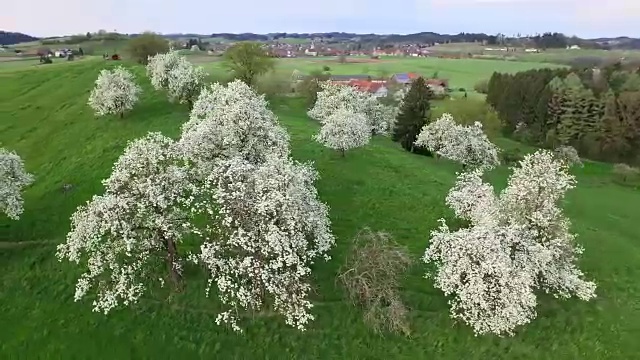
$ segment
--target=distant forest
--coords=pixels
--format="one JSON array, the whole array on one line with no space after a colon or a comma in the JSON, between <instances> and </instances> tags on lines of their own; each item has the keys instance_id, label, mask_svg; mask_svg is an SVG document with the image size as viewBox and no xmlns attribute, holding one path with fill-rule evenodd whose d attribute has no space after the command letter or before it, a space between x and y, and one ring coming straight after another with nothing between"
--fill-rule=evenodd
<instances>
[{"instance_id":1,"label":"distant forest","mask_svg":"<svg viewBox=\"0 0 640 360\"><path fill-rule=\"evenodd\" d=\"M557 32L553 33L549 32L530 36L522 36L508 37L502 34L491 35L483 33L442 34L431 32L423 32L403 35L395 34L361 34L338 32L314 33L283 33L264 34L244 33L237 34L229 33L195 34L190 33L168 34L162 35L168 38L220 38L232 41L267 41L285 38L312 39L320 39L325 43L358 42L378 46L388 46L399 43L419 43L424 44L474 42L481 42L490 45L525 46L535 47L544 49L549 48L562 48L573 45L578 45L584 48L615 49L640 49L640 39L627 37L588 39L583 39L576 37L569 37ZM20 33L0 31L0 45L8 45L37 40L38 38ZM129 36L135 36L140 34L129 34Z\"/></svg>"},{"instance_id":2,"label":"distant forest","mask_svg":"<svg viewBox=\"0 0 640 360\"><path fill-rule=\"evenodd\" d=\"M39 40L38 38L21 33L11 32L0 31L0 45L10 45L19 43Z\"/></svg>"}]
</instances>

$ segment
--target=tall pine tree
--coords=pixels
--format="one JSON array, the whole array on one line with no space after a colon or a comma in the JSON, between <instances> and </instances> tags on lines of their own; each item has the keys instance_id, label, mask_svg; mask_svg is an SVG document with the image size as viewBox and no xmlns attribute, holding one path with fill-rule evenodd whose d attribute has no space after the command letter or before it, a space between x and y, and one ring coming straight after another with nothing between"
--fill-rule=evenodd
<instances>
[{"instance_id":1,"label":"tall pine tree","mask_svg":"<svg viewBox=\"0 0 640 360\"><path fill-rule=\"evenodd\" d=\"M433 95L422 76L413 82L410 89L405 96L401 107L396 119L392 137L393 141L399 142L406 151L414 152L416 151L414 143L421 129L428 122L430 114L430 100Z\"/></svg>"},{"instance_id":2,"label":"tall pine tree","mask_svg":"<svg viewBox=\"0 0 640 360\"><path fill-rule=\"evenodd\" d=\"M630 150L630 145L625 136L626 128L624 124L619 110L617 98L613 90L609 90L605 95L605 101L604 114L602 120L602 134L600 138L601 150L606 159L617 161L624 157L624 154Z\"/></svg>"},{"instance_id":3,"label":"tall pine tree","mask_svg":"<svg viewBox=\"0 0 640 360\"><path fill-rule=\"evenodd\" d=\"M619 111L622 124L625 130L625 138L631 147L631 151L624 155L629 159L636 160L635 158L640 155L640 92L624 92L619 95L618 100Z\"/></svg>"}]
</instances>

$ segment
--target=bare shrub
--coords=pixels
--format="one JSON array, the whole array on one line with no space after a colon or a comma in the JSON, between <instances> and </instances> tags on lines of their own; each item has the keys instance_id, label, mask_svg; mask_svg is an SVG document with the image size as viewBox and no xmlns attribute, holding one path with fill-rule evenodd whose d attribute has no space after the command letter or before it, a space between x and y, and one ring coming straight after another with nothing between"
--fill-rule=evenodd
<instances>
[{"instance_id":1,"label":"bare shrub","mask_svg":"<svg viewBox=\"0 0 640 360\"><path fill-rule=\"evenodd\" d=\"M474 90L479 93L483 94L487 94L488 92L488 79L484 79L482 80L481 80L474 85Z\"/></svg>"},{"instance_id":2,"label":"bare shrub","mask_svg":"<svg viewBox=\"0 0 640 360\"><path fill-rule=\"evenodd\" d=\"M618 163L620 164L615 164L612 171L614 176L614 180L619 183L625 185L640 185L640 169L623 163Z\"/></svg>"},{"instance_id":3,"label":"bare shrub","mask_svg":"<svg viewBox=\"0 0 640 360\"><path fill-rule=\"evenodd\" d=\"M257 77L254 86L255 90L260 94L264 94L267 99L270 100L276 97L288 95L293 93L293 88L292 83L288 76L274 72L270 72L268 73Z\"/></svg>"},{"instance_id":4,"label":"bare shrub","mask_svg":"<svg viewBox=\"0 0 640 360\"><path fill-rule=\"evenodd\" d=\"M413 262L406 248L397 244L388 233L374 232L366 227L356 235L350 252L340 272L339 277L353 304L365 308L364 321L378 333L386 330L397 333L410 334L410 330L408 322L408 309L404 306L399 293L399 284L401 276Z\"/></svg>"},{"instance_id":5,"label":"bare shrub","mask_svg":"<svg viewBox=\"0 0 640 360\"><path fill-rule=\"evenodd\" d=\"M165 53L169 50L169 42L160 35L150 32L146 32L128 41L126 47L126 51L129 55L129 56L140 64L147 65L149 56L153 56L158 54Z\"/></svg>"},{"instance_id":6,"label":"bare shrub","mask_svg":"<svg viewBox=\"0 0 640 360\"><path fill-rule=\"evenodd\" d=\"M554 155L557 160L562 161L566 163L570 166L577 165L581 167L583 166L583 164L576 149L571 146L564 145L559 147L554 150Z\"/></svg>"}]
</instances>

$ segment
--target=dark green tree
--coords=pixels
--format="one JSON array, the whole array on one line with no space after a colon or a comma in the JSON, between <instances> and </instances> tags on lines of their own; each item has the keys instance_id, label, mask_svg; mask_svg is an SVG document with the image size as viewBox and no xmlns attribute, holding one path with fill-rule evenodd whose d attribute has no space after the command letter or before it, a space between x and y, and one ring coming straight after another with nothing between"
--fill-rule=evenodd
<instances>
[{"instance_id":1,"label":"dark green tree","mask_svg":"<svg viewBox=\"0 0 640 360\"><path fill-rule=\"evenodd\" d=\"M423 153L425 149L416 149L414 143L421 129L429 121L430 113L430 100L433 96L432 92L427 85L424 79L420 77L413 82L410 89L405 96L403 103L397 116L392 138L394 141L399 142L406 151L413 152L419 151Z\"/></svg>"},{"instance_id":2,"label":"dark green tree","mask_svg":"<svg viewBox=\"0 0 640 360\"><path fill-rule=\"evenodd\" d=\"M232 72L235 78L240 80L248 85L253 85L257 77L265 74L274 68L274 59L270 57L261 44L253 42L240 42L227 49L224 55L225 66Z\"/></svg>"},{"instance_id":3,"label":"dark green tree","mask_svg":"<svg viewBox=\"0 0 640 360\"><path fill-rule=\"evenodd\" d=\"M136 60L138 63L146 65L150 56L153 56L158 54L167 52L169 49L169 41L160 35L150 32L146 32L128 41L126 47L126 51L132 59Z\"/></svg>"},{"instance_id":4,"label":"dark green tree","mask_svg":"<svg viewBox=\"0 0 640 360\"><path fill-rule=\"evenodd\" d=\"M619 109L617 97L613 91L609 90L605 95L605 99L604 114L602 120L602 134L600 138L600 147L603 154L607 159L617 161L621 159L630 149L630 145L625 136L626 128L622 120Z\"/></svg>"}]
</instances>

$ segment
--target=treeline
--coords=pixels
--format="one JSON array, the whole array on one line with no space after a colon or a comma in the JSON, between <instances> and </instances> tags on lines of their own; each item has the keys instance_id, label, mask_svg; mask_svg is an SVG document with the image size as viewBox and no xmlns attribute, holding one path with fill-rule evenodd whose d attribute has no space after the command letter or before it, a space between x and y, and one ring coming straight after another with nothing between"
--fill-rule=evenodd
<instances>
[{"instance_id":1,"label":"treeline","mask_svg":"<svg viewBox=\"0 0 640 360\"><path fill-rule=\"evenodd\" d=\"M26 42L36 41L39 40L38 38L21 33L0 31L0 45L11 45Z\"/></svg>"},{"instance_id":2,"label":"treeline","mask_svg":"<svg viewBox=\"0 0 640 360\"><path fill-rule=\"evenodd\" d=\"M538 146L555 147L562 145L570 145L577 149L582 156L605 161L635 163L640 163L640 69L635 71L625 71L617 64L603 69L549 69L531 70L514 74L494 73L488 84L487 102L497 111L504 125L505 132L524 141Z\"/></svg>"},{"instance_id":3,"label":"treeline","mask_svg":"<svg viewBox=\"0 0 640 360\"><path fill-rule=\"evenodd\" d=\"M84 34L73 35L66 38L47 38L40 40L43 45L65 44L68 45L80 44L87 41L94 40L118 40L127 39L130 37L127 35L114 32L104 32L92 33L88 32Z\"/></svg>"},{"instance_id":4,"label":"treeline","mask_svg":"<svg viewBox=\"0 0 640 360\"><path fill-rule=\"evenodd\" d=\"M491 44L497 43L497 36L480 33L461 33L452 35L429 32L424 32L404 35L394 34L381 35L379 34L362 34L339 32L315 33L291 33L281 32L279 33L260 34L248 33L235 34L229 33L216 33L210 34L210 37L222 38L233 41L261 41L276 40L284 38L309 39L322 39L327 42L346 42L356 40L363 42L369 42L392 43L396 42L417 43L426 43L471 42L481 42L485 41Z\"/></svg>"}]
</instances>

